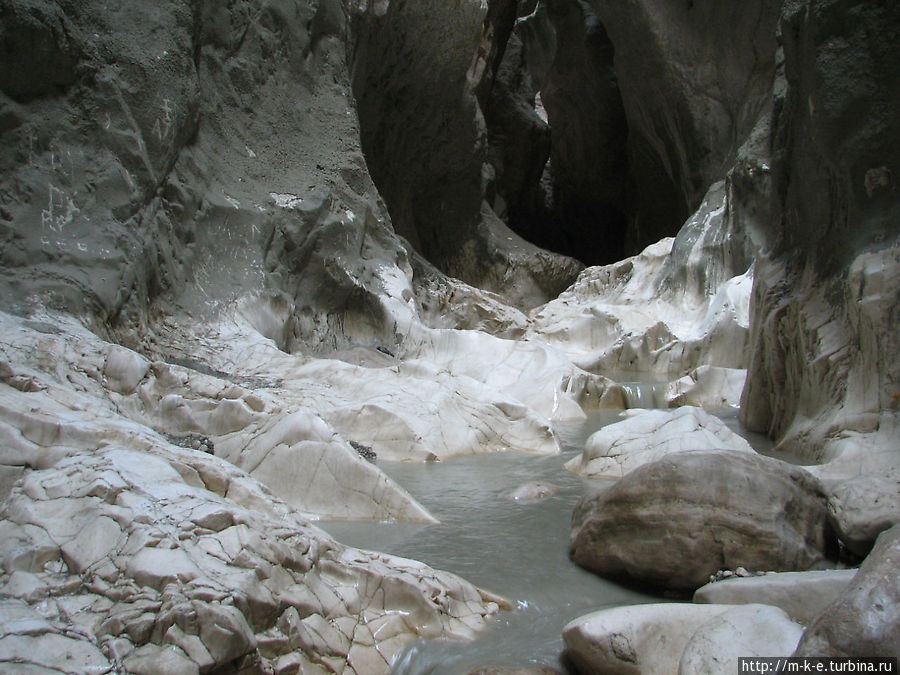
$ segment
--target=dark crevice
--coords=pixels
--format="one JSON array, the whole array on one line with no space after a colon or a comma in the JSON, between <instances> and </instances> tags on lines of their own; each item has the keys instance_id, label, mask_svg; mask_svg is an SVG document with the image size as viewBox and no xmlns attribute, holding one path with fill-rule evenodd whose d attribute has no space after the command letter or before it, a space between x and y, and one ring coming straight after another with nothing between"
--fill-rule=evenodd
<instances>
[{"instance_id":1,"label":"dark crevice","mask_svg":"<svg viewBox=\"0 0 900 675\"><path fill-rule=\"evenodd\" d=\"M615 73L613 46L603 26L588 4L577 0L555 0L538 6L535 13L519 23L511 36L484 111L489 137L489 158L495 174L495 194L488 193L489 201L515 232L543 248L577 258L586 264L605 264L625 257L626 232L632 219L634 189L627 157L627 124ZM547 122L541 119L535 109L538 95L546 107Z\"/></svg>"}]
</instances>

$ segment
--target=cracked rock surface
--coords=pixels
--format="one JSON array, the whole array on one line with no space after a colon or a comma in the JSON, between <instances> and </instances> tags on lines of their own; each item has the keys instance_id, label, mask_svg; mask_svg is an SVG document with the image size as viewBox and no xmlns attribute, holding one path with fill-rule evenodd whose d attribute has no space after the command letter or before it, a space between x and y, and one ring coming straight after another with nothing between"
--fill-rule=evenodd
<instances>
[{"instance_id":1,"label":"cracked rock surface","mask_svg":"<svg viewBox=\"0 0 900 675\"><path fill-rule=\"evenodd\" d=\"M115 391L161 379L190 381L185 371L158 363L146 365L113 349L104 376L102 342L84 335L43 333L5 316L3 351L18 353L16 370L0 387L0 415L4 437L4 464L20 472L4 503L0 528L3 606L0 615L0 662L7 668L62 668L64 672L282 672L385 672L394 654L415 636L471 637L501 602L456 577L413 561L343 547L309 522L306 516L251 475L216 455L170 443L165 436L114 411L125 400ZM260 405L249 393L205 375L207 380L182 389L212 417L229 400L223 438L237 419L246 423ZM430 519L425 512L381 475L373 493L359 495L359 503ZM336 460L335 474L370 465L349 449ZM302 417L292 429L327 424ZM216 400L208 390L213 384L231 393ZM317 461L335 450L326 444Z\"/></svg>"}]
</instances>

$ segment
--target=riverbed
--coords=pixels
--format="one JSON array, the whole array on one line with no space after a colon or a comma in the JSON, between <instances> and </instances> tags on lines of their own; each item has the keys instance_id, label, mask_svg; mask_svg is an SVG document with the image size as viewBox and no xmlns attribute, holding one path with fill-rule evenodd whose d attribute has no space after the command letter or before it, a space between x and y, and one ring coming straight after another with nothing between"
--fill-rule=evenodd
<instances>
[{"instance_id":1,"label":"riverbed","mask_svg":"<svg viewBox=\"0 0 900 675\"><path fill-rule=\"evenodd\" d=\"M320 525L344 544L412 558L454 573L515 603L516 610L499 614L474 642L416 641L393 666L393 675L461 675L481 666L522 667L544 665L569 673L563 655L562 629L568 621L595 610L614 606L666 601L666 598L619 585L573 565L568 556L570 524L574 504L587 492L609 487L613 481L584 479L565 470L562 465L580 452L590 433L621 419L619 409L592 412L584 421L557 425L553 427L562 451L556 456L540 456L511 452L453 458L441 462L421 463L378 462L379 467L404 487L441 521L439 525L418 525L402 523L324 522ZM740 426L736 408L711 411L764 455L772 453L772 444L764 435L747 432ZM520 486L537 481L557 489L553 496L534 500L513 500L510 495ZM653 407L652 385L646 385L633 397L648 407Z\"/></svg>"},{"instance_id":2,"label":"riverbed","mask_svg":"<svg viewBox=\"0 0 900 675\"><path fill-rule=\"evenodd\" d=\"M378 462L381 468L402 485L442 522L438 525L341 522L319 523L342 543L413 558L454 573L515 603L517 610L500 614L475 642L417 641L394 666L394 675L457 675L485 665L509 666L548 665L563 671L561 631L568 621L593 610L619 605L655 602L661 599L607 581L572 564L567 555L572 508L586 490L604 489L610 482L585 480L565 470L563 464L580 451L588 435L605 424L618 420L616 410L593 413L585 422L555 427L563 451L556 456L539 456L510 452L454 458L432 463ZM552 496L535 500L514 500L509 497L516 488L530 482L545 483L559 490Z\"/></svg>"}]
</instances>

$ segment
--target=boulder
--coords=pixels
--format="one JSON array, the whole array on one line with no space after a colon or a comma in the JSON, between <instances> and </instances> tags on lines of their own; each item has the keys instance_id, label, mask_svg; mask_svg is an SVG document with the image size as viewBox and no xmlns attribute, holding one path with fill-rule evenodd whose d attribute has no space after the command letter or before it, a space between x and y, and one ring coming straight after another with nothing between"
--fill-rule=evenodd
<instances>
[{"instance_id":1,"label":"boulder","mask_svg":"<svg viewBox=\"0 0 900 675\"><path fill-rule=\"evenodd\" d=\"M620 478L642 465L655 461L673 453L695 450L713 450L722 449L748 453L754 452L747 441L733 433L722 421L698 408L684 406L674 411L650 410L637 414L617 423L609 425L591 435L586 442L580 458L574 458L565 464L567 469L577 474L592 477Z\"/></svg>"},{"instance_id":2,"label":"boulder","mask_svg":"<svg viewBox=\"0 0 900 675\"><path fill-rule=\"evenodd\" d=\"M737 607L729 605L699 605L687 603L667 603L618 607L599 611L574 619L562 630L567 654L580 673L619 673L625 675L725 675L736 672L738 656L785 656L793 651L802 633L802 626L791 621L779 608L760 604L753 604Z\"/></svg>"},{"instance_id":3,"label":"boulder","mask_svg":"<svg viewBox=\"0 0 900 675\"><path fill-rule=\"evenodd\" d=\"M795 656L825 656L850 657L874 655L900 657L900 526L896 525L879 535L874 548L861 565L857 573L840 596L811 622L795 652Z\"/></svg>"},{"instance_id":4,"label":"boulder","mask_svg":"<svg viewBox=\"0 0 900 675\"><path fill-rule=\"evenodd\" d=\"M687 603L668 603L617 607L591 613L569 622L562 631L567 654L580 673L620 673L624 675L651 675L674 674L684 649L696 630L711 620L734 608L722 605L695 605Z\"/></svg>"},{"instance_id":5,"label":"boulder","mask_svg":"<svg viewBox=\"0 0 900 675\"><path fill-rule=\"evenodd\" d=\"M782 609L762 604L750 604L731 609L709 620L694 632L683 651L678 668L678 675L731 675L738 672L739 657L783 657L792 654L803 632L803 626L792 621Z\"/></svg>"},{"instance_id":6,"label":"boulder","mask_svg":"<svg viewBox=\"0 0 900 675\"><path fill-rule=\"evenodd\" d=\"M824 493L818 481L803 469L755 454L724 451L689 451L669 456L635 470L604 492L583 498L574 511L570 553L575 562L602 575L676 589L694 591L720 569L735 569L788 571L804 570L826 563L836 547L827 523Z\"/></svg>"},{"instance_id":7,"label":"boulder","mask_svg":"<svg viewBox=\"0 0 900 675\"><path fill-rule=\"evenodd\" d=\"M541 482L529 482L521 485L508 494L507 498L513 501L520 502L536 501L551 497L559 491L559 486L553 484Z\"/></svg>"},{"instance_id":8,"label":"boulder","mask_svg":"<svg viewBox=\"0 0 900 675\"><path fill-rule=\"evenodd\" d=\"M828 507L829 519L837 534L846 547L856 554L863 556L869 552L879 534L900 522L900 466L875 474L867 474L841 482L824 482L828 496Z\"/></svg>"},{"instance_id":9,"label":"boulder","mask_svg":"<svg viewBox=\"0 0 900 675\"><path fill-rule=\"evenodd\" d=\"M770 573L757 576L741 577L737 576L707 584L697 589L692 599L696 603L719 604L747 604L755 602L778 607L794 620L806 625L810 622L843 593L856 573L855 569L821 570L801 572Z\"/></svg>"}]
</instances>

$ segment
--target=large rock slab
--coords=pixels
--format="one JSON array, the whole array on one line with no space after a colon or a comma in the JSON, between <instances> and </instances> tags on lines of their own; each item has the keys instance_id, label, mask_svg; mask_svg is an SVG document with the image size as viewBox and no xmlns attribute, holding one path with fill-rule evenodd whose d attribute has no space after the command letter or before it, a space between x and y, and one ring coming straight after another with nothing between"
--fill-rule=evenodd
<instances>
[{"instance_id":1,"label":"large rock slab","mask_svg":"<svg viewBox=\"0 0 900 675\"><path fill-rule=\"evenodd\" d=\"M160 443L152 449L138 450L112 446L60 460L53 468L32 471L4 502L0 532L0 579L6 600L0 619L0 663L63 668L63 672L103 672L122 662L132 672L207 672L240 662L271 669L289 654L304 672L387 673L392 657L416 636L470 638L484 623L485 617L499 609L498 600L457 578L413 561L348 548L338 544L253 479L219 458ZM66 671L68 661L79 665Z\"/></svg>"},{"instance_id":2,"label":"large rock slab","mask_svg":"<svg viewBox=\"0 0 900 675\"><path fill-rule=\"evenodd\" d=\"M850 583L857 571L852 569L770 573L765 575L744 577L736 576L704 585L695 592L693 597L694 603L721 604L748 604L756 602L778 607L787 613L792 619L805 625L809 623L841 595Z\"/></svg>"},{"instance_id":3,"label":"large rock slab","mask_svg":"<svg viewBox=\"0 0 900 675\"><path fill-rule=\"evenodd\" d=\"M572 523L571 556L576 563L600 574L674 589L695 590L719 569L773 570L778 571L805 570L826 562L834 547L827 523L825 497L817 480L803 469L750 453L697 451L678 453L634 470L606 491L585 498L576 506Z\"/></svg>"},{"instance_id":4,"label":"large rock slab","mask_svg":"<svg viewBox=\"0 0 900 675\"><path fill-rule=\"evenodd\" d=\"M699 605L683 603L669 603L619 607L602 610L580 617L567 624L563 631L566 653L580 673L619 673L631 675L670 675L694 673L733 673L737 667L737 656L785 655L793 650L803 630L777 608L759 604L737 607L726 605Z\"/></svg>"},{"instance_id":5,"label":"large rock slab","mask_svg":"<svg viewBox=\"0 0 900 675\"><path fill-rule=\"evenodd\" d=\"M849 657L874 655L900 657L900 526L895 526L879 536L875 546L843 593L810 624L795 652L796 656L830 656Z\"/></svg>"},{"instance_id":6,"label":"large rock slab","mask_svg":"<svg viewBox=\"0 0 900 675\"><path fill-rule=\"evenodd\" d=\"M7 439L3 452L3 463L33 468L49 468L58 458L114 441L128 446L151 447L163 439L185 448L216 454L250 473L297 509L316 517L358 518L434 522L434 518L405 491L374 465L362 459L336 431L312 411L300 408L295 393L284 392L281 406L265 382L246 377L238 378L207 368L205 372L160 361L151 363L125 347L110 345L68 318L48 316L43 330L36 330L34 324L5 314L0 315L0 341L16 359L16 370L40 390L26 393L5 385L0 392L0 424ZM132 368L125 394L120 393L122 376L111 377L111 360ZM199 362L181 361L201 369ZM51 325L57 332L46 332Z\"/></svg>"},{"instance_id":7,"label":"large rock slab","mask_svg":"<svg viewBox=\"0 0 900 675\"><path fill-rule=\"evenodd\" d=\"M748 442L735 434L719 419L697 408L683 407L674 411L652 410L641 412L622 421L605 427L591 435L586 442L581 457L574 458L564 465L568 470L581 475L593 477L620 478L642 465L658 460L673 453L695 450L708 450L725 449L737 452L754 452Z\"/></svg>"},{"instance_id":8,"label":"large rock slab","mask_svg":"<svg viewBox=\"0 0 900 675\"><path fill-rule=\"evenodd\" d=\"M678 667L678 675L728 675L737 671L740 657L782 657L793 652L803 633L803 627L790 619L786 613L779 608L763 604L751 604L734 608L709 620L698 628L685 646Z\"/></svg>"}]
</instances>

